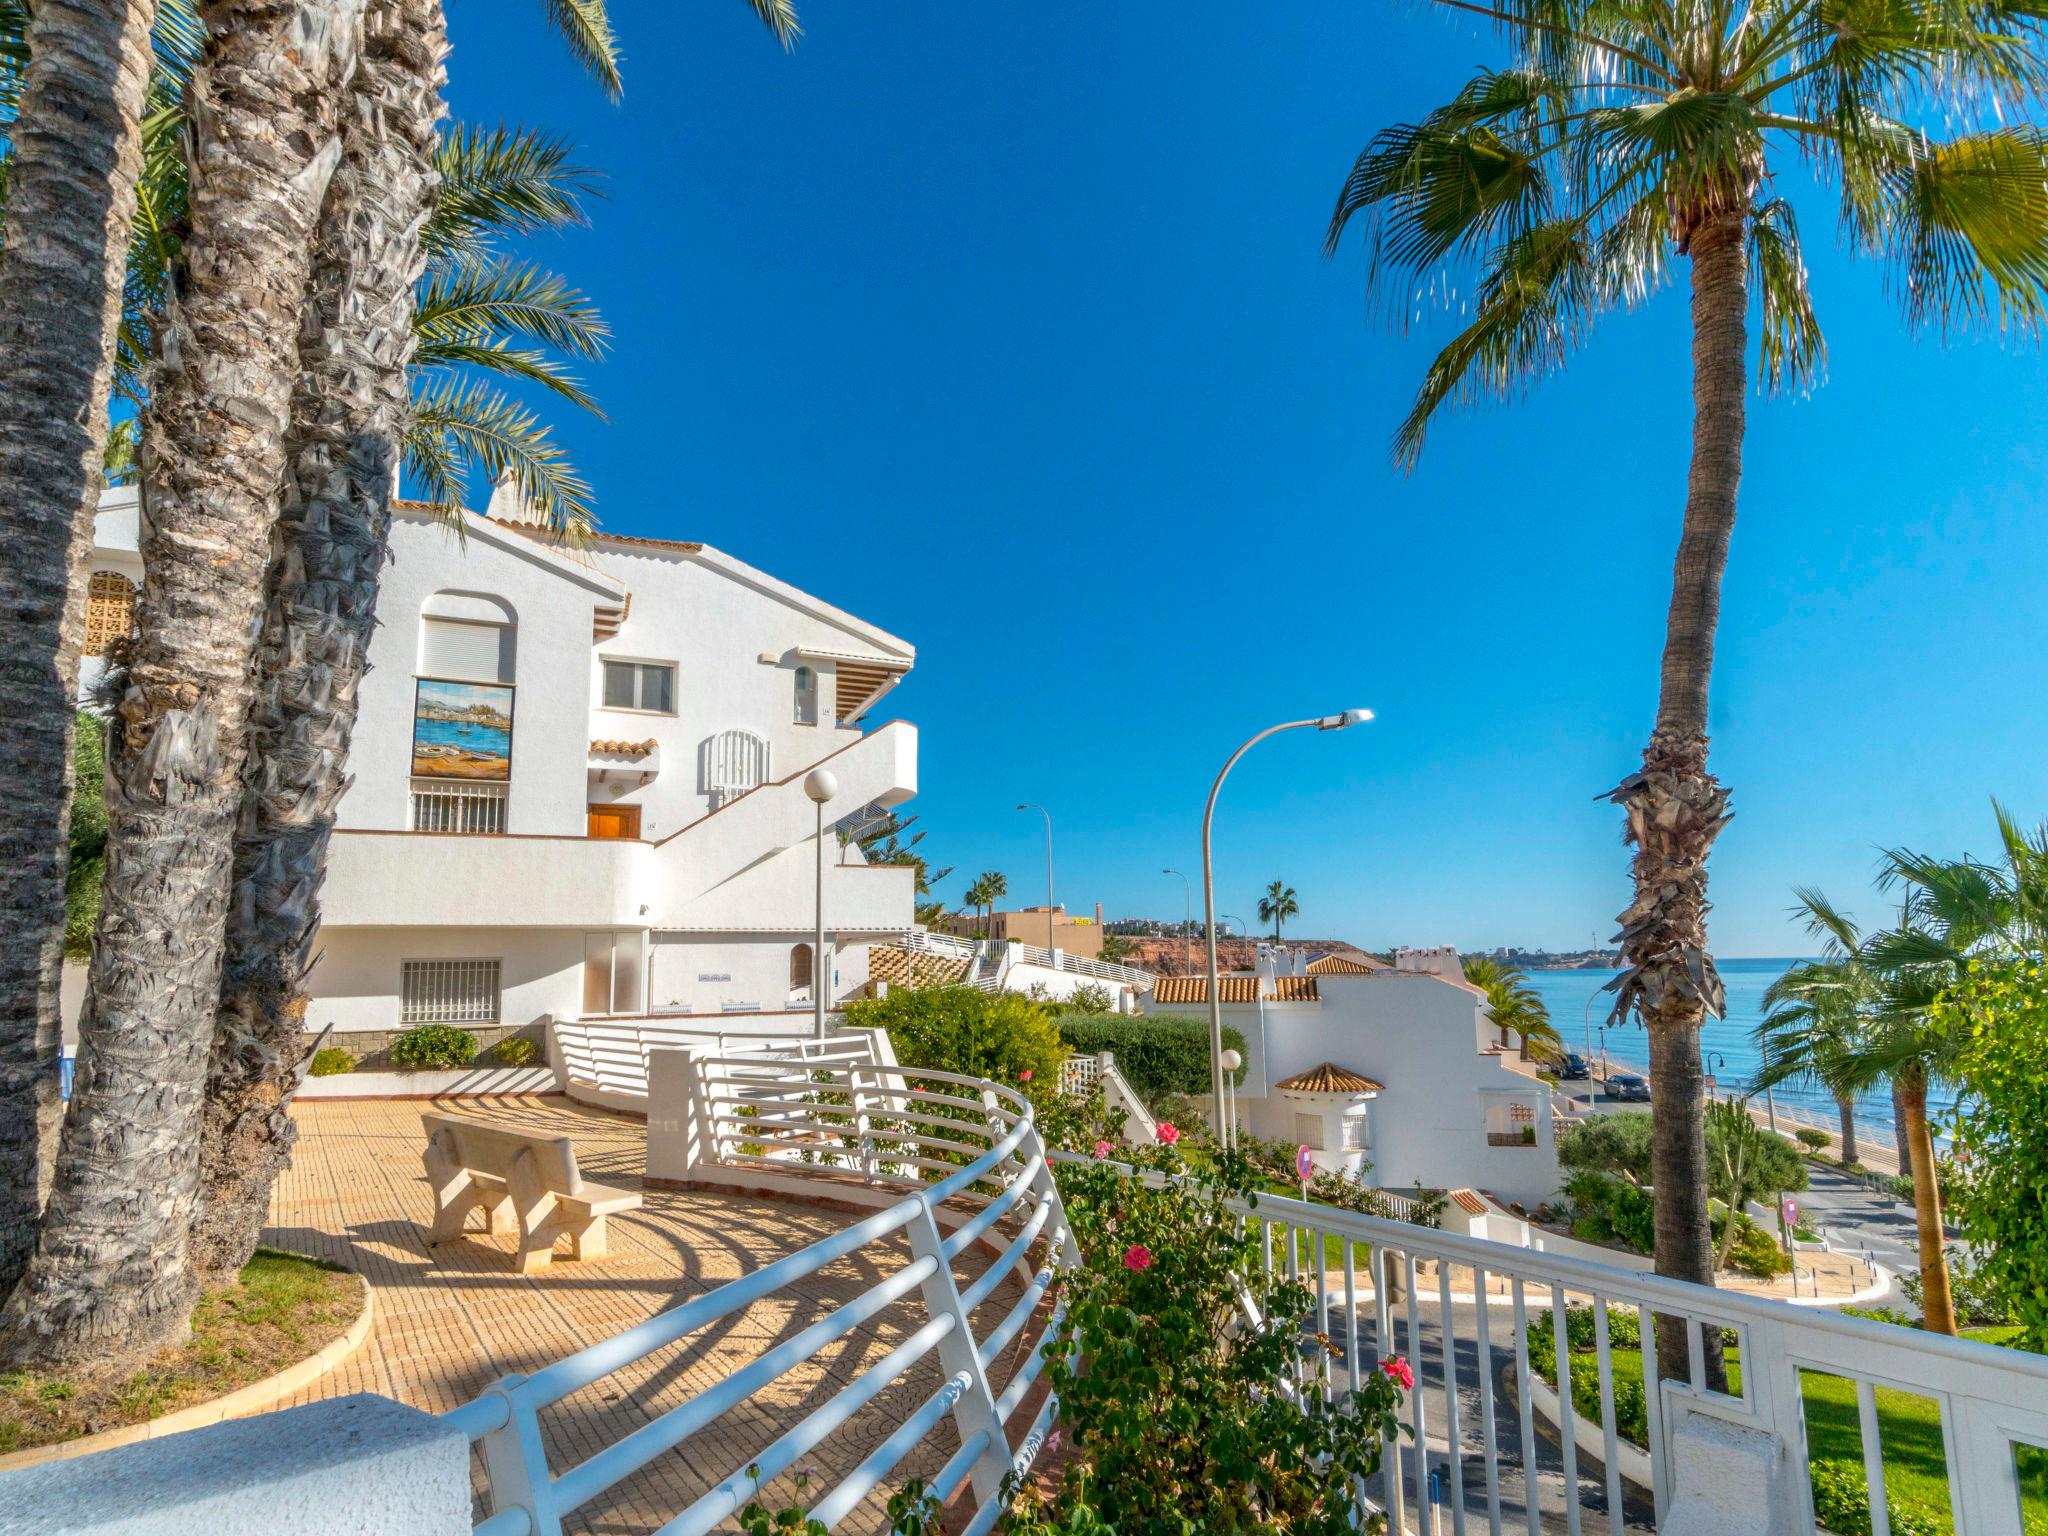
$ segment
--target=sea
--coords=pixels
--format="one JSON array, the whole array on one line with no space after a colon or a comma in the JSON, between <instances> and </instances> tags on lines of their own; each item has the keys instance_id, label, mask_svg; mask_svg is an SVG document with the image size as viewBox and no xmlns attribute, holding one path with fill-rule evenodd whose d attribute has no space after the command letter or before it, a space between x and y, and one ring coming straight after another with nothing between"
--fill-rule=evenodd
<instances>
[{"instance_id":1,"label":"sea","mask_svg":"<svg viewBox=\"0 0 2048 1536\"><path fill-rule=\"evenodd\" d=\"M1526 979L1542 998L1567 1048L1598 1062L1604 1044L1611 1067L1647 1072L1648 1052L1643 1028L1633 1021L1606 1027L1614 995L1601 990L1620 973L1613 970L1530 970ZM1748 1092L1761 1063L1753 1032L1764 1016L1763 997L1768 987L1798 961L1798 957L1717 959L1717 965L1726 989L1726 1017L1707 1020L1701 1033L1706 1069L1724 1096ZM1830 1127L1838 1123L1833 1099L1817 1088L1788 1083L1772 1090L1776 1104L1799 1110L1806 1118ZM1889 1090L1879 1090L1858 1100L1858 1122L1889 1128L1893 1118Z\"/></svg>"},{"instance_id":2,"label":"sea","mask_svg":"<svg viewBox=\"0 0 2048 1536\"><path fill-rule=\"evenodd\" d=\"M452 720L423 717L415 721L415 743L453 746L484 756L500 758L509 756L510 728L465 720Z\"/></svg>"}]
</instances>

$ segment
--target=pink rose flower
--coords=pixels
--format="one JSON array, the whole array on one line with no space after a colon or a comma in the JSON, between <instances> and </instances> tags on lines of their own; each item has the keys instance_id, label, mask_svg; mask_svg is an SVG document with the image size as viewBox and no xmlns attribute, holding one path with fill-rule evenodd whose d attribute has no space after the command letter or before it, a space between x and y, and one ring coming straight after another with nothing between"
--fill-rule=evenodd
<instances>
[{"instance_id":1,"label":"pink rose flower","mask_svg":"<svg viewBox=\"0 0 2048 1536\"><path fill-rule=\"evenodd\" d=\"M1155 1126L1155 1133L1160 1143L1169 1146L1176 1144L1180 1137L1178 1129L1169 1122L1162 1121Z\"/></svg>"},{"instance_id":2,"label":"pink rose flower","mask_svg":"<svg viewBox=\"0 0 2048 1536\"><path fill-rule=\"evenodd\" d=\"M1153 1256L1149 1248L1142 1244L1133 1244L1127 1249L1123 1259L1125 1267L1135 1272L1143 1271L1153 1264Z\"/></svg>"},{"instance_id":3,"label":"pink rose flower","mask_svg":"<svg viewBox=\"0 0 2048 1536\"><path fill-rule=\"evenodd\" d=\"M1094 1144L1093 1152L1096 1159L1106 1159L1113 1149L1112 1143L1106 1140L1100 1140Z\"/></svg>"},{"instance_id":4,"label":"pink rose flower","mask_svg":"<svg viewBox=\"0 0 2048 1536\"><path fill-rule=\"evenodd\" d=\"M1414 1371L1404 1356L1395 1356L1382 1361L1380 1365L1381 1371L1404 1390L1412 1390L1415 1383Z\"/></svg>"},{"instance_id":5,"label":"pink rose flower","mask_svg":"<svg viewBox=\"0 0 2048 1536\"><path fill-rule=\"evenodd\" d=\"M1033 1077L1033 1073L1031 1069L1024 1069L1020 1074L1020 1082L1027 1082L1031 1081Z\"/></svg>"}]
</instances>

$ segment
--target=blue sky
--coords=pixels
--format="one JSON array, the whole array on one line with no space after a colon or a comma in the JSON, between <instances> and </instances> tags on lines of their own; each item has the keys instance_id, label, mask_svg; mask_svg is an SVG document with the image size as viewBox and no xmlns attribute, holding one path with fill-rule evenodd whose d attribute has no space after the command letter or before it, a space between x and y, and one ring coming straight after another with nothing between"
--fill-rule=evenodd
<instances>
[{"instance_id":1,"label":"blue sky","mask_svg":"<svg viewBox=\"0 0 2048 1536\"><path fill-rule=\"evenodd\" d=\"M1617 813L1594 798L1633 766L1649 726L1684 476L1690 390L1683 292L1607 321L1597 342L1521 404L1446 420L1412 477L1390 468L1385 446L1443 326L1399 337L1367 313L1357 249L1324 263L1318 248L1336 187L1372 131L1446 98L1493 47L1464 21L1388 5L805 6L806 41L786 57L739 0L668 6L613 0L626 52L626 97L613 107L575 72L527 2L450 0L455 111L566 131L608 179L592 225L535 249L599 300L619 340L590 378L611 419L560 421L611 530L707 540L912 639L921 662L892 707L921 726L925 846L965 877L1000 868L1017 896L1043 891L1042 823L1019 800L1053 808L1060 900L1111 914L1178 915L1183 894L1163 865L1199 872L1198 820L1210 777L1239 740L1272 721L1365 704L1381 717L1358 731L1277 738L1240 765L1218 817L1219 910L1249 917L1258 888L1282 876L1300 893L1300 930L1366 943L1579 945L1606 938L1628 895ZM1875 917L1868 879L1881 844L1985 851L1993 792L2030 820L2048 814L2048 614L2036 596L2048 558L2048 366L2032 347L1991 337L1948 347L1906 334L1878 271L1838 251L1829 206L1788 166L1831 353L1826 383L1806 399L1752 403L1745 481L1722 619L1712 750L1738 812L1715 852L1714 946L1726 955L1795 953L1789 887L1810 882Z\"/></svg>"}]
</instances>

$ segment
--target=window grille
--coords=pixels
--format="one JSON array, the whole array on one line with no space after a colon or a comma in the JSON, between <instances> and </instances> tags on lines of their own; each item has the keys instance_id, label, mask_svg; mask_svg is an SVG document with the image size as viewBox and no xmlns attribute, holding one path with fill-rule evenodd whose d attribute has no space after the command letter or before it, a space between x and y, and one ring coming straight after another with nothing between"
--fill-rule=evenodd
<instances>
[{"instance_id":1,"label":"window grille","mask_svg":"<svg viewBox=\"0 0 2048 1536\"><path fill-rule=\"evenodd\" d=\"M418 1024L487 1024L497 1022L500 1016L501 960L409 960L402 963L400 1023L408 1026Z\"/></svg>"},{"instance_id":2,"label":"window grille","mask_svg":"<svg viewBox=\"0 0 2048 1536\"><path fill-rule=\"evenodd\" d=\"M450 780L416 779L412 781L411 824L413 831L482 835L505 833L509 786L501 783L478 783Z\"/></svg>"}]
</instances>

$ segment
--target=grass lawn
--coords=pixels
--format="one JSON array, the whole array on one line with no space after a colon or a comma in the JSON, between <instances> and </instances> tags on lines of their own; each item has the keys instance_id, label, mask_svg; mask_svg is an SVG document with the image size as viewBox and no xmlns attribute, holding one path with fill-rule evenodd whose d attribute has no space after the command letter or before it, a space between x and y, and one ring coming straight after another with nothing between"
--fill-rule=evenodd
<instances>
[{"instance_id":1,"label":"grass lawn","mask_svg":"<svg viewBox=\"0 0 2048 1536\"><path fill-rule=\"evenodd\" d=\"M289 1367L341 1335L361 1312L362 1288L352 1273L308 1257L260 1248L233 1285L203 1295L194 1311L191 1337L185 1344L164 1350L141 1369L123 1377L100 1379L19 1371L0 1374L0 1454L59 1442L145 1420L218 1397Z\"/></svg>"},{"instance_id":2,"label":"grass lawn","mask_svg":"<svg viewBox=\"0 0 2048 1536\"><path fill-rule=\"evenodd\" d=\"M1929 1529L1951 1536L1953 1526L1938 1406L1933 1399L1880 1387L1875 1392L1887 1496L1897 1530L1902 1509L1922 1516ZM1855 1384L1849 1378L1802 1372L1804 1412L1811 1461L1842 1461L1860 1469L1863 1453ZM2028 1536L2048 1536L2048 1455L2034 1453L2021 1458L2024 1521ZM1643 1385L1642 1355L1636 1350L1615 1347L1610 1354L1617 1395L1625 1382ZM1965 1336L1992 1343L2004 1343L2019 1331L2014 1328L1966 1329ZM1575 1383L1583 1370L1589 1379L1598 1380L1595 1358L1591 1353L1572 1356ZM1740 1391L1740 1353L1732 1348L1726 1354L1731 1390ZM1548 1360L1532 1350L1532 1365L1548 1367ZM1554 1366L1541 1373L1554 1384Z\"/></svg>"},{"instance_id":3,"label":"grass lawn","mask_svg":"<svg viewBox=\"0 0 2048 1536\"><path fill-rule=\"evenodd\" d=\"M1345 1240L1336 1235L1326 1233L1321 1236L1322 1270L1327 1274L1341 1274L1343 1269ZM1370 1245L1355 1241L1352 1245L1359 1287L1363 1290L1369 1283L1369 1263ZM1262 1184L1260 1192L1297 1200L1301 1198L1299 1184L1270 1180ZM1276 1269L1285 1268L1285 1248L1277 1238L1269 1238ZM1297 1253L1306 1255L1308 1245L1298 1235L1294 1240ZM1341 1211L1340 1207L1324 1206L1331 1211ZM1323 1206L1326 1202L1312 1201L1309 1203Z\"/></svg>"}]
</instances>

